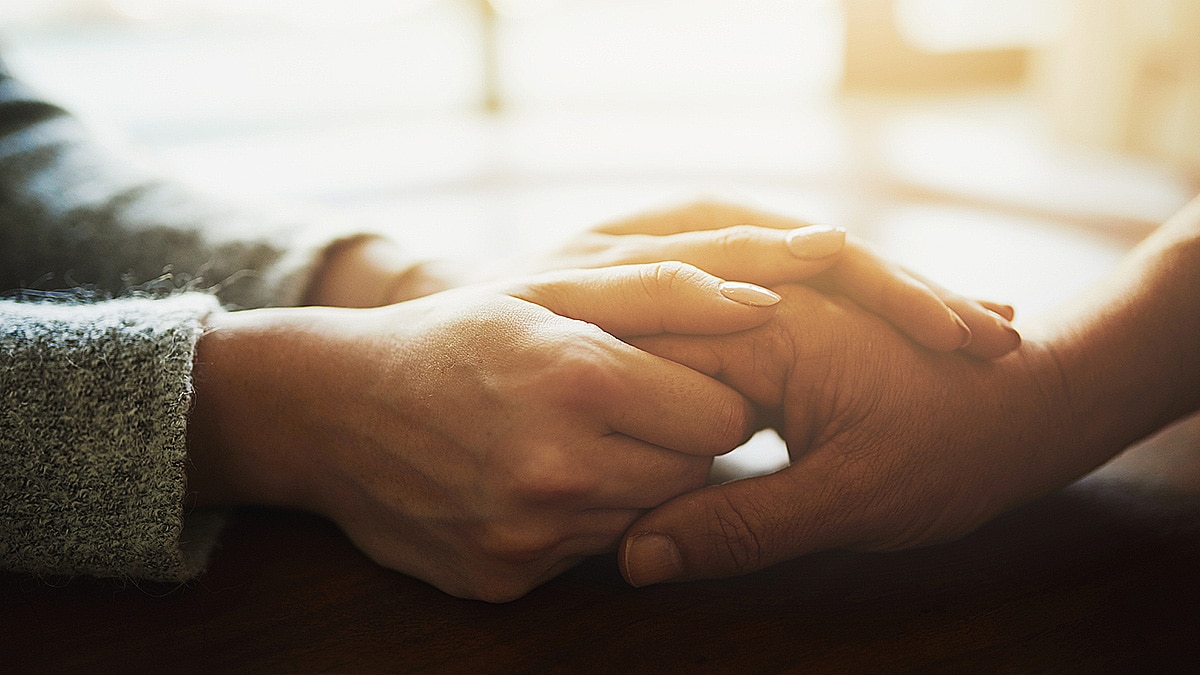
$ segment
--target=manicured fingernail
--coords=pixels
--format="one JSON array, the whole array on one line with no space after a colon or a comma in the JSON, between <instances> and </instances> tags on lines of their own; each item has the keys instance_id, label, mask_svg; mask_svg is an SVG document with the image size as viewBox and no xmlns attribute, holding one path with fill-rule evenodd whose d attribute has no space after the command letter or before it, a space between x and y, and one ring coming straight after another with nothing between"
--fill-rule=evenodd
<instances>
[{"instance_id":1,"label":"manicured fingernail","mask_svg":"<svg viewBox=\"0 0 1200 675\"><path fill-rule=\"evenodd\" d=\"M794 256L804 259L817 259L827 257L841 251L845 243L846 232L844 228L837 228L829 226L813 225L794 229L787 235L786 242L789 249Z\"/></svg>"},{"instance_id":2,"label":"manicured fingernail","mask_svg":"<svg viewBox=\"0 0 1200 675\"><path fill-rule=\"evenodd\" d=\"M720 284L720 292L724 297L741 304L756 307L768 307L776 304L781 300L781 296L765 288L750 283L726 281Z\"/></svg>"},{"instance_id":3,"label":"manicured fingernail","mask_svg":"<svg viewBox=\"0 0 1200 675\"><path fill-rule=\"evenodd\" d=\"M1002 324L1002 328L1010 338L1015 347L1020 345L1022 341L1020 333L1009 323L1006 322Z\"/></svg>"},{"instance_id":4,"label":"manicured fingernail","mask_svg":"<svg viewBox=\"0 0 1200 675\"><path fill-rule=\"evenodd\" d=\"M954 314L954 319L957 324L958 325L963 336L958 348L961 349L965 348L971 344L972 340L972 334L969 328L961 318Z\"/></svg>"},{"instance_id":5,"label":"manicured fingernail","mask_svg":"<svg viewBox=\"0 0 1200 675\"><path fill-rule=\"evenodd\" d=\"M682 560L677 547L671 538L657 533L635 535L628 543L625 550L625 567L628 581L633 586L640 587L671 580L681 575L683 571Z\"/></svg>"},{"instance_id":6,"label":"manicured fingernail","mask_svg":"<svg viewBox=\"0 0 1200 675\"><path fill-rule=\"evenodd\" d=\"M1011 305L986 301L978 301L983 308L1007 321L1012 321L1015 316L1015 310Z\"/></svg>"}]
</instances>

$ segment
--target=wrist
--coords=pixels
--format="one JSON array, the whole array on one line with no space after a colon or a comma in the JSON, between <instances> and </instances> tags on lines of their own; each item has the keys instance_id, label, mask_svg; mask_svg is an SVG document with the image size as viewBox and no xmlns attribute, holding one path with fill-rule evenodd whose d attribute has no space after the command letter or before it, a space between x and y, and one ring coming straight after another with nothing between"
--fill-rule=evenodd
<instances>
[{"instance_id":1,"label":"wrist","mask_svg":"<svg viewBox=\"0 0 1200 675\"><path fill-rule=\"evenodd\" d=\"M1042 327L1045 336L1041 341L1057 365L1073 418L1063 429L1106 459L1146 436L1200 407L1200 350L1196 350L1200 326L1200 198L1136 248L1112 276L1071 311Z\"/></svg>"},{"instance_id":2,"label":"wrist","mask_svg":"<svg viewBox=\"0 0 1200 675\"><path fill-rule=\"evenodd\" d=\"M197 342L193 359L192 384L192 403L187 425L187 465L188 489L200 504L229 504L243 501L236 493L230 479L230 468L227 461L229 450L226 425L222 423L220 401L228 395L232 385L226 376L228 356L222 343L230 338L224 332L225 312L211 314L206 320L203 333Z\"/></svg>"},{"instance_id":3,"label":"wrist","mask_svg":"<svg viewBox=\"0 0 1200 675\"><path fill-rule=\"evenodd\" d=\"M188 423L188 484L199 504L222 505L253 504L303 507L303 463L294 461L301 446L289 443L279 418L287 387L297 374L293 372L295 345L285 336L295 336L296 313L319 311L314 309L271 309L211 314L196 348L193 372L193 404Z\"/></svg>"},{"instance_id":4,"label":"wrist","mask_svg":"<svg viewBox=\"0 0 1200 675\"><path fill-rule=\"evenodd\" d=\"M1127 306L1108 313L1098 311L1092 320L1078 320L1060 328L1045 340L1033 340L1033 346L1044 350L1042 382L1057 380L1060 384L1065 415L1058 430L1060 443L1077 446L1093 457L1095 466L1107 461L1133 444L1197 408L1196 385L1200 380L1194 357L1178 354L1180 338L1171 336L1171 327L1157 324L1154 317Z\"/></svg>"},{"instance_id":5,"label":"wrist","mask_svg":"<svg viewBox=\"0 0 1200 675\"><path fill-rule=\"evenodd\" d=\"M1025 455L1024 460L1015 465L1025 467L1017 481L1020 493L1013 496L1017 501L1036 496L1074 481L1102 465L1121 449L1111 438L1096 432L1090 398L1083 396L1084 387L1073 354L1066 354L1061 343L1051 339L1042 339L1026 334L1018 350L994 364L1003 376L987 385L998 392L1002 412L1001 425L996 431L1012 451Z\"/></svg>"}]
</instances>

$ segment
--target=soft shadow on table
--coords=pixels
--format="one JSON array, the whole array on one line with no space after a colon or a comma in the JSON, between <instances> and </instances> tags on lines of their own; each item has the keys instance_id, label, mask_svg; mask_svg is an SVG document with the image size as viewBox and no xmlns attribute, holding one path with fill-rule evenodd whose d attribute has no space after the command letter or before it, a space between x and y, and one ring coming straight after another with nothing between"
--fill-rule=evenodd
<instances>
[{"instance_id":1,"label":"soft shadow on table","mask_svg":"<svg viewBox=\"0 0 1200 675\"><path fill-rule=\"evenodd\" d=\"M915 551L884 554L825 553L806 557L741 578L634 589L623 583L612 556L596 557L516 602L500 605L454 599L420 582L378 567L357 552L333 525L311 516L266 510L245 510L235 515L207 574L190 587L124 586L113 582L81 580L57 587L14 575L2 577L0 662L23 670L103 670L396 671L718 671L1000 670L1109 671L1154 665L1181 666L1200 656L1200 502L1101 475L1088 479L1002 517L962 541Z\"/></svg>"}]
</instances>

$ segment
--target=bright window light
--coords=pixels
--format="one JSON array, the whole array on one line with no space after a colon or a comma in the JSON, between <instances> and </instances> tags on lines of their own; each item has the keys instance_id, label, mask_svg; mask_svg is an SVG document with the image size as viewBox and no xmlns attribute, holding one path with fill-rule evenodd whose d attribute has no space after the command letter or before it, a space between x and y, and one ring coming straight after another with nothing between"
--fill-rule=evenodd
<instances>
[{"instance_id":1,"label":"bright window light","mask_svg":"<svg viewBox=\"0 0 1200 675\"><path fill-rule=\"evenodd\" d=\"M900 31L911 44L925 51L934 53L1034 46L1047 43L1060 31L1066 18L1066 3L1061 0L901 0L895 0L895 18Z\"/></svg>"},{"instance_id":2,"label":"bright window light","mask_svg":"<svg viewBox=\"0 0 1200 675\"><path fill-rule=\"evenodd\" d=\"M811 94L828 94L840 79L843 47L840 6L831 0L744 0L736 3L719 0L626 0L557 2L512 0L499 6L513 9L500 17L500 70L507 95L519 104L569 103L601 106L646 103L681 103L743 106L760 102L794 101Z\"/></svg>"}]
</instances>

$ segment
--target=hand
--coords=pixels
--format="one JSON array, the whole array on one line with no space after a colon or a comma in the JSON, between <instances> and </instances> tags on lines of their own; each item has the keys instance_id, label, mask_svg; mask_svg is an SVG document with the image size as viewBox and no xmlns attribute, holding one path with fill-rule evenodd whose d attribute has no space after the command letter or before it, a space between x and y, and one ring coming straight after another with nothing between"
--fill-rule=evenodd
<instances>
[{"instance_id":1,"label":"hand","mask_svg":"<svg viewBox=\"0 0 1200 675\"><path fill-rule=\"evenodd\" d=\"M317 304L365 306L406 300L439 290L558 269L591 268L675 260L693 265L719 277L769 286L802 280L829 292L846 295L865 308L883 317L919 344L939 352L961 349L974 356L993 359L1018 347L1021 339L1010 323L1014 310L1006 305L969 300L937 286L877 256L863 244L847 237L843 229L813 225L791 218L727 204L704 202L688 206L634 217L587 231L558 251L537 257L499 261L489 266L442 263L402 264L402 253L386 240L363 240L341 251L309 300Z\"/></svg>"},{"instance_id":2,"label":"hand","mask_svg":"<svg viewBox=\"0 0 1200 675\"><path fill-rule=\"evenodd\" d=\"M708 487L672 500L634 523L622 544L620 563L626 577L633 585L744 573L813 551L837 548L880 550L915 546L958 537L1015 504L1065 484L1099 465L1112 453L1080 444L1071 429L1079 430L1055 359L1042 344L1030 343L1003 360L987 362L921 350L878 320L843 300L793 285L779 290L785 298L773 320L759 328L734 335L706 337L656 336L633 341L641 348L705 372L733 386L759 406L787 442L791 465L774 474Z\"/></svg>"},{"instance_id":3,"label":"hand","mask_svg":"<svg viewBox=\"0 0 1200 675\"><path fill-rule=\"evenodd\" d=\"M882 258L841 229L814 225L789 217L721 202L700 202L688 206L636 216L591 230L548 260L551 265L583 267L674 259L685 261L722 278L741 280L768 286L801 281L832 294L845 295L869 311L882 317L916 342L935 351L961 350L980 358L996 358L1019 347L1021 337L1012 326L1013 307L997 303L971 300L933 283Z\"/></svg>"},{"instance_id":4,"label":"hand","mask_svg":"<svg viewBox=\"0 0 1200 675\"><path fill-rule=\"evenodd\" d=\"M642 352L615 338L657 333L716 333L749 329L769 319L778 297L766 290L721 281L680 263L554 273L510 284L466 288L374 310L311 308L248 311L217 315L199 347L196 362L196 408L189 426L190 486L209 503L259 503L307 509L333 518L362 550L383 565L423 579L454 595L495 601L512 600L588 555L610 550L642 511L704 484L713 456L730 450L748 438L752 412L745 400L723 384L678 364Z\"/></svg>"}]
</instances>

